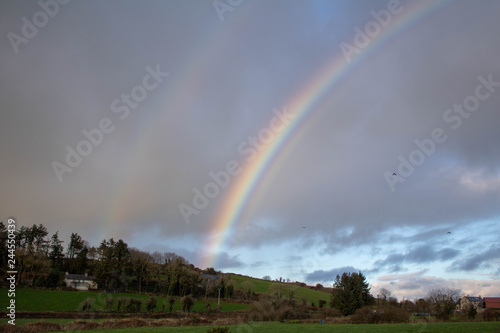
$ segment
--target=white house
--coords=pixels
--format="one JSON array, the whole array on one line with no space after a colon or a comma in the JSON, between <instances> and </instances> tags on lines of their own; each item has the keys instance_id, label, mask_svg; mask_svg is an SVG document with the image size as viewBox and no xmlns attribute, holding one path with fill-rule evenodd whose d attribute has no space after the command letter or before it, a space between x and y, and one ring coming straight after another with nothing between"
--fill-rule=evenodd
<instances>
[{"instance_id":1,"label":"white house","mask_svg":"<svg viewBox=\"0 0 500 333\"><path fill-rule=\"evenodd\" d=\"M483 306L483 298L480 297L482 296L476 297L472 297L468 295L467 295L458 300L457 305L457 310L461 311L469 307L469 306L473 306L476 310L476 311L482 308Z\"/></svg>"},{"instance_id":2,"label":"white house","mask_svg":"<svg viewBox=\"0 0 500 333\"><path fill-rule=\"evenodd\" d=\"M67 271L65 276L64 283L65 281L67 287L72 287L78 290L82 290L97 289L97 284L95 281L95 277L93 276L88 276L87 272L84 275L80 274L69 274Z\"/></svg>"}]
</instances>

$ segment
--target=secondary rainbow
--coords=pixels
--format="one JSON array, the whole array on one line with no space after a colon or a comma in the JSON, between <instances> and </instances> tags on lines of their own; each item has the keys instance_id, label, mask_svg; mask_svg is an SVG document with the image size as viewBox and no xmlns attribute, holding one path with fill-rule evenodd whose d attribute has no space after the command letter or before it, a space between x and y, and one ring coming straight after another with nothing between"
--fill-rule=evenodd
<instances>
[{"instance_id":1,"label":"secondary rainbow","mask_svg":"<svg viewBox=\"0 0 500 333\"><path fill-rule=\"evenodd\" d=\"M312 114L327 92L328 92L371 53L390 39L401 33L431 12L442 7L450 1L415 1L406 5L401 5L401 12L392 16L390 24L386 27L382 27L380 33L372 38L370 43L349 63L342 53L336 54L331 61L321 68L315 76L309 81L293 96L288 104L288 111L296 116L274 139L251 163L242 163L243 172L235 179L212 224L212 233L209 237L203 249L204 254L198 267L203 268L217 266L217 259L220 250L237 224L240 228L244 226L248 219L241 219L248 204L252 197L258 197L258 189L265 180L265 176L276 162L284 155L283 151L290 151L294 136L299 137L299 128L308 128L307 123L313 120ZM354 46L352 41L348 43Z\"/></svg>"}]
</instances>

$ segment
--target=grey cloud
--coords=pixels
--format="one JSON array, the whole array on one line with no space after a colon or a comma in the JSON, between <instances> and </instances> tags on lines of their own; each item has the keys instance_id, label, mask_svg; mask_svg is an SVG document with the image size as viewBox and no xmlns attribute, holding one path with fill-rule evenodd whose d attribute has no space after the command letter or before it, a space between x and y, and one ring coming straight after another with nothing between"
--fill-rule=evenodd
<instances>
[{"instance_id":1,"label":"grey cloud","mask_svg":"<svg viewBox=\"0 0 500 333\"><path fill-rule=\"evenodd\" d=\"M452 248L445 248L437 250L431 245L424 245L411 249L408 252L404 253L391 254L382 260L377 260L374 264L374 269L379 270L386 269L390 272L397 272L401 271L404 264L421 264L430 263L436 261L443 261L455 258L460 254L460 251Z\"/></svg>"},{"instance_id":2,"label":"grey cloud","mask_svg":"<svg viewBox=\"0 0 500 333\"><path fill-rule=\"evenodd\" d=\"M490 269L494 267L492 260L500 258L500 246L495 245L482 252L478 254L474 254L457 260L453 262L449 269L452 271L471 271L481 269Z\"/></svg>"},{"instance_id":3,"label":"grey cloud","mask_svg":"<svg viewBox=\"0 0 500 333\"><path fill-rule=\"evenodd\" d=\"M344 272L349 273L355 272L359 272L360 270L355 268L351 266L347 266L343 267L340 267L325 271L326 270L317 270L313 272L305 274L305 281L310 282L329 282L333 283L337 275L341 276Z\"/></svg>"}]
</instances>

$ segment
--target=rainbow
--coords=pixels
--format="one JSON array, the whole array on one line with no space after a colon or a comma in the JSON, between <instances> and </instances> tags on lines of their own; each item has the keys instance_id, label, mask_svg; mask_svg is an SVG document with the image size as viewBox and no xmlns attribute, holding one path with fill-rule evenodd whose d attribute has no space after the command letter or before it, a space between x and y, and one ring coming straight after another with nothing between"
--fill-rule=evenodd
<instances>
[{"instance_id":1,"label":"rainbow","mask_svg":"<svg viewBox=\"0 0 500 333\"><path fill-rule=\"evenodd\" d=\"M300 136L299 132L304 133L302 129L307 128L314 119L312 114L327 93L370 54L385 43L404 31L430 13L452 1L425 1L421 0L402 4L403 8L402 12L393 16L389 25L381 30L380 34L372 39L369 45L364 48L351 62L347 62L342 53L336 55L325 65L293 96L288 104L288 112L295 116L285 129L275 136L274 140L250 163L242 164L243 172L235 179L212 224L211 233L204 247L198 268L217 267L217 261L220 250L234 230L236 226L243 227L247 218L243 218L250 201L259 196L259 189L266 181L266 175L270 174L273 166L289 152ZM354 33L349 42L351 46Z\"/></svg>"}]
</instances>

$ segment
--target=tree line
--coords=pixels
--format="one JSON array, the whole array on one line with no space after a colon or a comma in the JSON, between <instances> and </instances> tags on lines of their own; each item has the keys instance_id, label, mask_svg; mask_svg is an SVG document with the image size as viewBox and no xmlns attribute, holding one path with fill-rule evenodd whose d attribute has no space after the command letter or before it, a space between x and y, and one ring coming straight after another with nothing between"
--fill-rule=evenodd
<instances>
[{"instance_id":1,"label":"tree line","mask_svg":"<svg viewBox=\"0 0 500 333\"><path fill-rule=\"evenodd\" d=\"M359 316L365 319L371 317L375 318L380 321L380 314L393 316L398 313L404 318L408 317L408 313L416 313L419 315L433 315L442 320L449 320L452 315L455 311L457 302L460 297L460 290L448 288L434 289L429 291L426 297L417 299L413 302L409 300L402 300L400 303L396 298L392 296L390 291L385 288L381 288L377 298L370 294L370 288L365 276L361 272L355 273L349 273L345 272L341 275L336 275L330 300L330 306L339 310L342 314L346 316L355 314L359 310L365 309L365 313ZM469 307L466 311L466 315L470 319L474 318L477 313L475 307ZM395 320L392 316L389 320Z\"/></svg>"},{"instance_id":2,"label":"tree line","mask_svg":"<svg viewBox=\"0 0 500 333\"><path fill-rule=\"evenodd\" d=\"M94 277L99 289L114 292L134 291L139 293L148 292L173 296L202 295L210 297L217 297L220 289L222 293L220 297L231 297L234 291L234 287L228 279L223 277L213 281L205 281L202 277L202 273L217 274L213 267L203 271L195 267L184 258L172 252L147 252L131 247L121 239L103 239L98 246L92 246L77 233L71 234L68 244L65 248L57 232L50 236L46 227L41 224L29 227L21 226L15 233L15 255L17 275L16 285L22 285L53 288L65 286L64 279L66 271L72 274L87 274ZM4 223L0 221L0 274L4 275L7 270L7 229Z\"/></svg>"}]
</instances>

